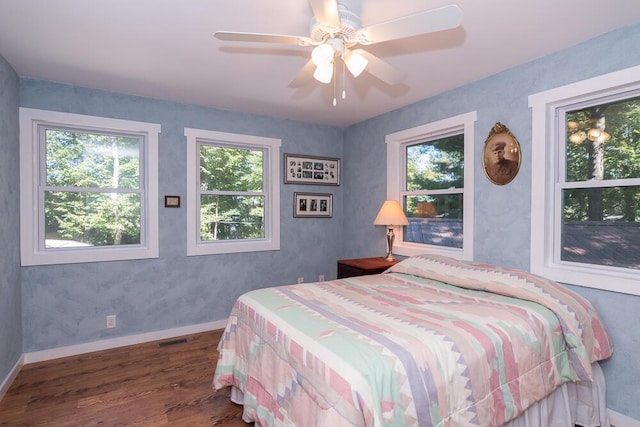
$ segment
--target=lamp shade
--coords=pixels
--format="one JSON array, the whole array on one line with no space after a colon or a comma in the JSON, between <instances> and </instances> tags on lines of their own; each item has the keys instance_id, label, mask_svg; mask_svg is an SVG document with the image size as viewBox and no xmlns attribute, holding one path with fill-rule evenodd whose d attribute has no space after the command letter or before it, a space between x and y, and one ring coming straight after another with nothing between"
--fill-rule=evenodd
<instances>
[{"instance_id":1,"label":"lamp shade","mask_svg":"<svg viewBox=\"0 0 640 427\"><path fill-rule=\"evenodd\" d=\"M375 225L408 225L409 223L405 214L399 202L395 200L386 200L383 204L378 213L373 223Z\"/></svg>"}]
</instances>

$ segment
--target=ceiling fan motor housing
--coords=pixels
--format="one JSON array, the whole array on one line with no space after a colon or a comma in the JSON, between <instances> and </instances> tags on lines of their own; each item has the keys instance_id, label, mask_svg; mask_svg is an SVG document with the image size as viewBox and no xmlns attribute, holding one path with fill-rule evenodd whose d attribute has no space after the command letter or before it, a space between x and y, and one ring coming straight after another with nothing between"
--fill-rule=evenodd
<instances>
[{"instance_id":1,"label":"ceiling fan motor housing","mask_svg":"<svg viewBox=\"0 0 640 427\"><path fill-rule=\"evenodd\" d=\"M342 3L338 3L338 7L340 20L340 25L336 26L332 26L324 25L318 22L315 17L312 17L310 27L310 36L313 41L317 43L321 43L334 38L339 38L343 40L348 47L356 43L356 33L361 25L360 17L354 12L350 10L344 5Z\"/></svg>"}]
</instances>

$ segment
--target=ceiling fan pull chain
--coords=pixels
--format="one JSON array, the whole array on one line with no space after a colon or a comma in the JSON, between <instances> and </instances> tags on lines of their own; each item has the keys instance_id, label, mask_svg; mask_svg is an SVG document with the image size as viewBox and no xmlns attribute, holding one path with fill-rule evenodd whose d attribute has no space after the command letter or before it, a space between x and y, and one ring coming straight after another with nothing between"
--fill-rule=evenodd
<instances>
[{"instance_id":1,"label":"ceiling fan pull chain","mask_svg":"<svg viewBox=\"0 0 640 427\"><path fill-rule=\"evenodd\" d=\"M337 90L337 76L335 76L335 61L333 62L334 74L335 78L333 79L334 87L333 107L337 106L337 96L336 98Z\"/></svg>"},{"instance_id":2,"label":"ceiling fan pull chain","mask_svg":"<svg viewBox=\"0 0 640 427\"><path fill-rule=\"evenodd\" d=\"M345 63L343 60L342 65L342 99L345 100L346 98L346 72Z\"/></svg>"}]
</instances>

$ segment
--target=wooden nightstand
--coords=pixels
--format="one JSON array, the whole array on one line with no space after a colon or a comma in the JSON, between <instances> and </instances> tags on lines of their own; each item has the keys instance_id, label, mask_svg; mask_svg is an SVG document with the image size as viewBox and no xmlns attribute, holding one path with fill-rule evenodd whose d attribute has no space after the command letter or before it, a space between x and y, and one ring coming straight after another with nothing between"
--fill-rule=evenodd
<instances>
[{"instance_id":1,"label":"wooden nightstand","mask_svg":"<svg viewBox=\"0 0 640 427\"><path fill-rule=\"evenodd\" d=\"M377 274L381 273L390 267L400 262L400 260L392 261L391 262L387 261L382 257L374 257L370 258L337 260L337 279L356 276Z\"/></svg>"}]
</instances>

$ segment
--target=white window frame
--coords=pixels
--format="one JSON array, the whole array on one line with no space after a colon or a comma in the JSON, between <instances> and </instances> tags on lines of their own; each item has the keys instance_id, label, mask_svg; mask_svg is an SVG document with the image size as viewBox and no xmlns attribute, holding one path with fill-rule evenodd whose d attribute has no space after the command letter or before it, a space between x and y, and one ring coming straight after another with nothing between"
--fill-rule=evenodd
<instances>
[{"instance_id":1,"label":"white window frame","mask_svg":"<svg viewBox=\"0 0 640 427\"><path fill-rule=\"evenodd\" d=\"M401 201L402 194L406 188L406 146L442 138L450 135L464 133L464 188L459 190L463 193L463 249L450 247L408 242L404 241L402 228L396 227L396 239L394 245L394 253L405 256L418 255L428 252L465 260L473 260L474 197L474 129L477 113L474 111L387 135L385 139L387 146L387 199Z\"/></svg>"},{"instance_id":2,"label":"white window frame","mask_svg":"<svg viewBox=\"0 0 640 427\"><path fill-rule=\"evenodd\" d=\"M600 98L615 96L623 97L623 94L640 89L640 65L534 94L529 96L529 106L532 110L532 133L531 242L530 267L532 272L560 282L611 291L640 295L640 271L629 269L568 262L561 261L557 253L559 236L561 201L556 195L560 184L559 175L564 168L564 152L560 151L566 137L565 123L560 123L564 116L560 117L560 112L573 105L588 102L596 103Z\"/></svg>"},{"instance_id":3,"label":"white window frame","mask_svg":"<svg viewBox=\"0 0 640 427\"><path fill-rule=\"evenodd\" d=\"M279 176L280 152L281 140L279 139L222 132L190 128L185 128L185 135L187 142L187 256L280 250L280 195ZM251 239L216 241L201 241L200 236L200 196L199 151L198 147L200 142L213 143L217 145L227 145L240 148L260 149L265 151L263 188L265 192L265 239Z\"/></svg>"},{"instance_id":4,"label":"white window frame","mask_svg":"<svg viewBox=\"0 0 640 427\"><path fill-rule=\"evenodd\" d=\"M20 204L21 220L21 262L23 266L76 263L138 259L159 258L158 223L158 136L162 127L158 124L27 108L22 107L19 112L20 120L20 176L21 198ZM50 125L54 127L70 127L91 132L114 132L142 136L143 142L140 165L141 180L141 243L137 245L128 245L85 248L81 247L48 249L44 249L44 217L43 176L44 154L38 130L41 125Z\"/></svg>"}]
</instances>

